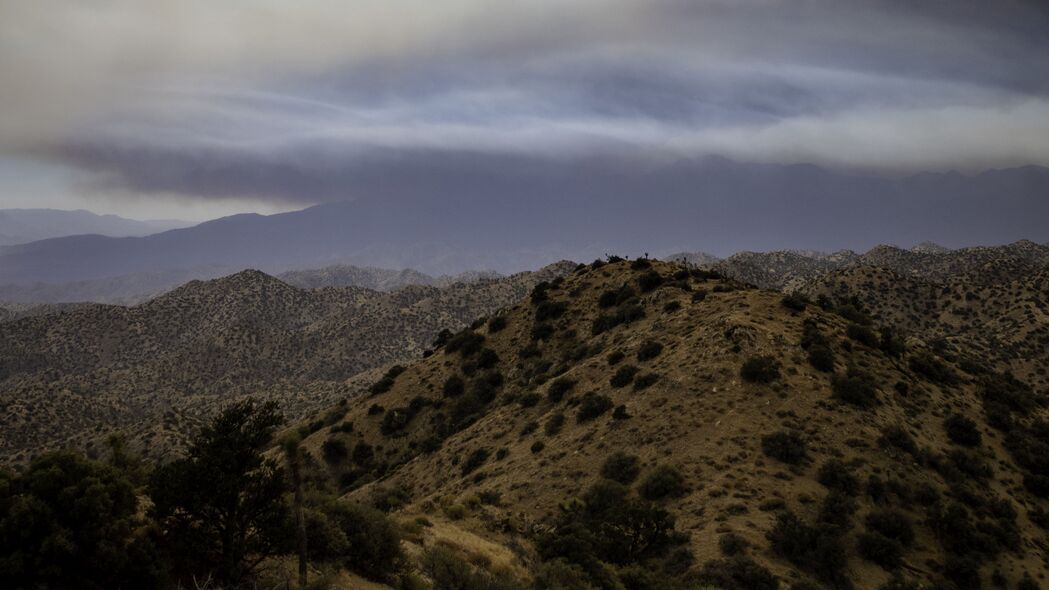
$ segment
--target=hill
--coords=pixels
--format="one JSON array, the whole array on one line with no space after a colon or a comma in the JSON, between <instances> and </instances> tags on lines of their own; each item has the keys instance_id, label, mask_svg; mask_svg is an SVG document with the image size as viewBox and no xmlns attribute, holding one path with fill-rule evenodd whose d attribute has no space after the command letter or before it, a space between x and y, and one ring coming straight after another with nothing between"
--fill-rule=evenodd
<instances>
[{"instance_id":1,"label":"hill","mask_svg":"<svg viewBox=\"0 0 1049 590\"><path fill-rule=\"evenodd\" d=\"M444 288L413 286L387 293L358 288L299 289L255 270L209 281L194 281L136 307L84 304L57 312L0 323L0 455L16 464L43 450L57 445L84 446L116 429L130 432L133 445L145 448L152 456L161 456L178 446L185 433L193 430L214 408L246 395L282 400L290 416L300 416L348 394L353 388L347 381L363 371L419 356L442 329L454 329L525 296L534 284L566 273L573 265L564 263L504 278L456 284Z\"/></svg>"},{"instance_id":2,"label":"hill","mask_svg":"<svg viewBox=\"0 0 1049 590\"><path fill-rule=\"evenodd\" d=\"M529 299L451 337L431 356L386 374L367 395L347 401L300 428L317 464L355 500L383 505L407 528L409 546L448 546L476 566L565 584L539 587L597 587L687 588L976 588L992 582L1012 589L1022 580L1045 580L1049 555L1045 451L1049 450L1047 392L1005 376L890 331L879 336L867 316L847 303L828 309L671 263L617 261L589 266L533 290Z\"/></svg>"}]
</instances>

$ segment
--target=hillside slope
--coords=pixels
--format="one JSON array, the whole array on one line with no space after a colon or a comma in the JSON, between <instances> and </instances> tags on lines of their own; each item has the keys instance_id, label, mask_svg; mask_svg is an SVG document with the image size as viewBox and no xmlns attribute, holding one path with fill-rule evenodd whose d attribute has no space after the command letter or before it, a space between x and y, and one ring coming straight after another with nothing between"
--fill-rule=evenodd
<instances>
[{"instance_id":1,"label":"hillside slope","mask_svg":"<svg viewBox=\"0 0 1049 590\"><path fill-rule=\"evenodd\" d=\"M82 446L114 429L130 430L133 439L150 454L164 455L216 408L241 395L283 400L286 412L294 418L328 404L354 390L345 381L363 371L419 356L442 329L459 329L476 317L523 298L535 283L561 275L575 266L564 262L533 272L441 288L411 287L387 293L357 288L298 289L258 271L247 271L212 281L194 281L134 308L83 303L63 312L22 318L0 325L0 456L19 463L38 451L58 445Z\"/></svg>"},{"instance_id":2,"label":"hillside slope","mask_svg":"<svg viewBox=\"0 0 1049 590\"><path fill-rule=\"evenodd\" d=\"M371 396L348 400L303 430L316 460L355 499L401 498L394 506L400 519L431 524L414 543L444 543L469 555L475 537L504 550L473 557L476 564L508 568L523 576L584 571L594 585L614 588L616 579L631 588L698 587L740 588L881 588L897 575L901 588L976 588L998 581L1013 589L1024 578L1044 585L1049 548L1044 451L1049 450L1046 393L966 363L965 368L937 356L920 342L876 337L863 315L847 305L838 314L703 272L663 262L620 262L582 268L572 275L534 290L530 299L448 339L433 355L390 373L373 387ZM682 539L643 519L665 509ZM615 505L629 506L642 521L605 522ZM622 534L632 539L616 553L608 546ZM617 451L637 457L636 469L628 457L608 466ZM632 491L622 494L606 476L625 482Z\"/></svg>"}]
</instances>

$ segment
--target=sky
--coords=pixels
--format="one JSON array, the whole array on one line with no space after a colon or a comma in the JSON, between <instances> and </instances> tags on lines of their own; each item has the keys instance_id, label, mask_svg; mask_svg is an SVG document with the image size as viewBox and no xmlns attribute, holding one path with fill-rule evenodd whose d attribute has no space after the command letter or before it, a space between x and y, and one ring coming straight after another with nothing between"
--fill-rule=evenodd
<instances>
[{"instance_id":1,"label":"sky","mask_svg":"<svg viewBox=\"0 0 1049 590\"><path fill-rule=\"evenodd\" d=\"M712 156L762 163L808 163L868 175L1049 165L1049 3L1036 1L776 0L374 0L228 0L0 0L0 207L82 208L132 217L200 220L245 211L269 213L364 196L361 188L378 185L438 193L457 179L485 174L494 187L511 186L522 169L540 176L614 171L637 174L682 160Z\"/></svg>"}]
</instances>

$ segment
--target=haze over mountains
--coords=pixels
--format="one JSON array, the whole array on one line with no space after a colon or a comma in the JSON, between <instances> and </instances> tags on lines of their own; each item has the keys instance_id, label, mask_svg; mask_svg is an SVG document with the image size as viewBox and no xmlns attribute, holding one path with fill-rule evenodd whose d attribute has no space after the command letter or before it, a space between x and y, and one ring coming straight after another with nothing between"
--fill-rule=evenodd
<instances>
[{"instance_id":1,"label":"haze over mountains","mask_svg":"<svg viewBox=\"0 0 1049 590\"><path fill-rule=\"evenodd\" d=\"M135 273L255 268L272 273L337 264L414 269L427 274L453 274L480 268L511 272L536 267L557 259L591 260L608 252L667 254L684 250L702 250L723 256L739 250L868 248L884 241L911 244L929 240L949 246L1008 242L1023 236L1040 242L1049 239L1049 169L1035 166L989 171L971 177L955 173L930 173L898 178L848 174L806 165L744 164L714 157L657 168L643 175L597 174L584 180L576 174L522 175L517 186L486 182L482 174L436 190L385 194L377 184L361 198L278 215L238 215L145 237L72 236L0 248L0 284L57 283L115 277Z\"/></svg>"},{"instance_id":2,"label":"haze over mountains","mask_svg":"<svg viewBox=\"0 0 1049 590\"><path fill-rule=\"evenodd\" d=\"M176 220L139 220L129 219L115 215L100 215L84 210L67 211L54 209L0 209L0 246L19 244L57 237L88 234L95 234L114 237L129 236L143 236L192 225L191 222Z\"/></svg>"}]
</instances>

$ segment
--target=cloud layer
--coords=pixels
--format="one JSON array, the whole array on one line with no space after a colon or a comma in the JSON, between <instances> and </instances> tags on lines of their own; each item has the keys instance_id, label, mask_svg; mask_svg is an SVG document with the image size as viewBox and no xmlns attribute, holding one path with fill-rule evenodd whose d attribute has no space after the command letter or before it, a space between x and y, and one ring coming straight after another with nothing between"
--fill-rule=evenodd
<instances>
[{"instance_id":1,"label":"cloud layer","mask_svg":"<svg viewBox=\"0 0 1049 590\"><path fill-rule=\"evenodd\" d=\"M958 3L873 0L864 2L739 0L535 0L525 3L492 0L239 2L102 0L98 2L5 0L0 34L0 157L71 167L87 173L76 189L87 194L180 195L185 198L307 203L350 198L396 185L422 191L438 176L444 188L482 161L508 185L520 169L553 180L592 172L642 174L680 159L716 154L750 162L800 162L889 173L1049 164L1049 10L1043 2Z\"/></svg>"}]
</instances>

